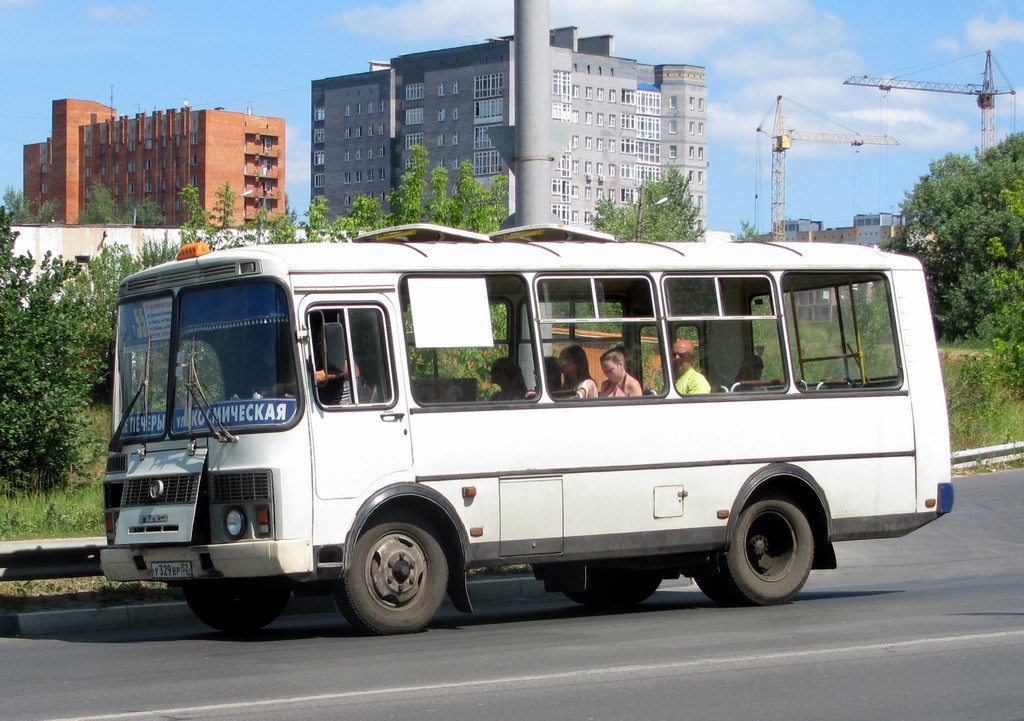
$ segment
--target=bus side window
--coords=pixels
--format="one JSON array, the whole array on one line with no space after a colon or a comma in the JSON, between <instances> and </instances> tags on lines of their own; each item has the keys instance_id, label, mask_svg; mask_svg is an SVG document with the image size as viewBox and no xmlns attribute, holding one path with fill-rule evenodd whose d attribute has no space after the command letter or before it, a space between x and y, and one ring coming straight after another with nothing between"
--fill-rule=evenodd
<instances>
[{"instance_id":1,"label":"bus side window","mask_svg":"<svg viewBox=\"0 0 1024 721\"><path fill-rule=\"evenodd\" d=\"M786 386L778 317L774 307L770 278L764 275L668 276L664 282L667 310L673 343L676 348L693 348L693 367L705 377L712 393L753 392L785 392ZM674 371L677 378L681 370L678 355L674 355ZM683 383L690 391L696 386L692 383Z\"/></svg>"},{"instance_id":2,"label":"bus side window","mask_svg":"<svg viewBox=\"0 0 1024 721\"><path fill-rule=\"evenodd\" d=\"M311 343L311 363L318 402L327 407L342 407L391 404L393 397L393 385L390 371L388 346L383 312L377 307L352 307L318 309L308 315Z\"/></svg>"},{"instance_id":3,"label":"bus side window","mask_svg":"<svg viewBox=\"0 0 1024 721\"><path fill-rule=\"evenodd\" d=\"M602 371L602 356L610 350L622 354L624 371L638 383L640 394L665 394L665 364L662 358L660 327L655 321L652 283L648 278L632 276L566 276L539 279L537 285L542 351L545 367L548 394L556 401L593 397L581 389L597 390L613 379ZM637 392L636 384L629 382L631 393L626 392L624 383L621 394L614 390L614 382L606 386L603 398L618 399ZM562 372L554 361L561 358L564 366L570 355L577 359Z\"/></svg>"},{"instance_id":4,"label":"bus side window","mask_svg":"<svg viewBox=\"0 0 1024 721\"><path fill-rule=\"evenodd\" d=\"M859 273L787 273L783 280L785 306L789 316L789 341L799 388L802 392L896 388L902 384L890 291L886 279L879 274Z\"/></svg>"},{"instance_id":5,"label":"bus side window","mask_svg":"<svg viewBox=\"0 0 1024 721\"><path fill-rule=\"evenodd\" d=\"M408 362L413 397L420 405L533 401L537 396L535 365L528 337L524 342L522 328L530 328L525 280L519 275L491 274L484 276L410 277L403 280L402 303Z\"/></svg>"}]
</instances>

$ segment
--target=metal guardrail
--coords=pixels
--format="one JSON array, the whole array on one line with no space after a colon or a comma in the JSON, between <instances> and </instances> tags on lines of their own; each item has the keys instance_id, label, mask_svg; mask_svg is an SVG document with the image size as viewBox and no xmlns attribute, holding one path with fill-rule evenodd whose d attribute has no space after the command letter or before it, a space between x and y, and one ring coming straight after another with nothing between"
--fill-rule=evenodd
<instances>
[{"instance_id":1,"label":"metal guardrail","mask_svg":"<svg viewBox=\"0 0 1024 721\"><path fill-rule=\"evenodd\" d=\"M1020 460L1024 457L1024 442L1015 442L983 448L966 450L953 452L951 458L953 469L963 469L996 463L1002 463Z\"/></svg>"},{"instance_id":2,"label":"metal guardrail","mask_svg":"<svg viewBox=\"0 0 1024 721\"><path fill-rule=\"evenodd\" d=\"M99 560L99 551L107 544L104 537L39 540L0 543L0 581L39 580L67 578L92 577L102 575ZM1024 459L1024 441L988 447L954 452L951 457L952 468L959 470L985 465Z\"/></svg>"},{"instance_id":3,"label":"metal guardrail","mask_svg":"<svg viewBox=\"0 0 1024 721\"><path fill-rule=\"evenodd\" d=\"M48 580L53 579L90 577L102 575L99 558L99 550L106 545L106 537L51 539L0 543L0 581Z\"/></svg>"}]
</instances>

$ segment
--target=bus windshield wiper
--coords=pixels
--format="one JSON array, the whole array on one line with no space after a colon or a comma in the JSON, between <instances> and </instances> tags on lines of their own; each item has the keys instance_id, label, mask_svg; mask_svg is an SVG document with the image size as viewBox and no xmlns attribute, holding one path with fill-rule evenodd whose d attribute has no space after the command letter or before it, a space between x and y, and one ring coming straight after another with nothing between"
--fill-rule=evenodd
<instances>
[{"instance_id":1,"label":"bus windshield wiper","mask_svg":"<svg viewBox=\"0 0 1024 721\"><path fill-rule=\"evenodd\" d=\"M185 384L187 390L199 408L213 436L221 443L237 442L237 437L229 432L213 411L212 407L202 390L196 378L190 378ZM191 416L189 416L189 426L191 432Z\"/></svg>"},{"instance_id":2,"label":"bus windshield wiper","mask_svg":"<svg viewBox=\"0 0 1024 721\"><path fill-rule=\"evenodd\" d=\"M143 375L138 388L135 394L121 416L117 427L108 446L108 450L112 452L119 452L123 449L120 441L125 425L135 405L143 391L149 388L149 364L151 353L147 347L146 357L143 366Z\"/></svg>"},{"instance_id":3,"label":"bus windshield wiper","mask_svg":"<svg viewBox=\"0 0 1024 721\"><path fill-rule=\"evenodd\" d=\"M125 425L138 399L142 393L149 386L149 378L144 376L136 393L120 418L119 423L108 445L108 450L112 452L120 452L122 448L120 440Z\"/></svg>"}]
</instances>

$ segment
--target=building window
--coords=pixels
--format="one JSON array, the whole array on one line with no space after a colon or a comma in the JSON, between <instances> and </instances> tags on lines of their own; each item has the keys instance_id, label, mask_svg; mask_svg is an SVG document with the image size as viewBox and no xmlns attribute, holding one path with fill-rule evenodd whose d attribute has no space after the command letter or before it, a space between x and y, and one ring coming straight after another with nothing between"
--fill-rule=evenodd
<instances>
[{"instance_id":1,"label":"building window","mask_svg":"<svg viewBox=\"0 0 1024 721\"><path fill-rule=\"evenodd\" d=\"M416 145L423 145L423 135L422 131L417 133L408 133L405 137L405 144L404 146L406 150L411 150Z\"/></svg>"},{"instance_id":2,"label":"building window","mask_svg":"<svg viewBox=\"0 0 1024 721\"><path fill-rule=\"evenodd\" d=\"M503 119L503 97L474 101L474 123L490 123L501 122Z\"/></svg>"},{"instance_id":3,"label":"building window","mask_svg":"<svg viewBox=\"0 0 1024 721\"><path fill-rule=\"evenodd\" d=\"M405 117L405 121L406 125L417 125L423 123L423 108L412 108L406 110Z\"/></svg>"},{"instance_id":4,"label":"building window","mask_svg":"<svg viewBox=\"0 0 1024 721\"><path fill-rule=\"evenodd\" d=\"M314 188L324 188L324 177L325 177L323 173L318 173L314 175Z\"/></svg>"},{"instance_id":5,"label":"building window","mask_svg":"<svg viewBox=\"0 0 1024 721\"><path fill-rule=\"evenodd\" d=\"M325 161L325 151L319 150L314 152L314 165L324 165Z\"/></svg>"},{"instance_id":6,"label":"building window","mask_svg":"<svg viewBox=\"0 0 1024 721\"><path fill-rule=\"evenodd\" d=\"M438 110L437 117L438 122L444 122L446 119L446 108L442 108Z\"/></svg>"},{"instance_id":7,"label":"building window","mask_svg":"<svg viewBox=\"0 0 1024 721\"><path fill-rule=\"evenodd\" d=\"M459 95L459 84L458 80L452 80L451 87L451 91L452 95Z\"/></svg>"},{"instance_id":8,"label":"building window","mask_svg":"<svg viewBox=\"0 0 1024 721\"><path fill-rule=\"evenodd\" d=\"M502 167L499 152L495 149L474 152L473 157L473 169L474 175L491 175L501 172Z\"/></svg>"},{"instance_id":9,"label":"building window","mask_svg":"<svg viewBox=\"0 0 1024 721\"><path fill-rule=\"evenodd\" d=\"M587 150L593 150L593 141L591 136L586 136L584 139L584 148Z\"/></svg>"},{"instance_id":10,"label":"building window","mask_svg":"<svg viewBox=\"0 0 1024 721\"><path fill-rule=\"evenodd\" d=\"M324 143L325 132L324 128L315 128L313 132L313 143Z\"/></svg>"},{"instance_id":11,"label":"building window","mask_svg":"<svg viewBox=\"0 0 1024 721\"><path fill-rule=\"evenodd\" d=\"M451 145L455 146L459 145L459 133L456 131L452 133L451 141Z\"/></svg>"},{"instance_id":12,"label":"building window","mask_svg":"<svg viewBox=\"0 0 1024 721\"><path fill-rule=\"evenodd\" d=\"M437 147L443 147L445 144L445 137L444 133L439 133L437 136L436 143Z\"/></svg>"},{"instance_id":13,"label":"building window","mask_svg":"<svg viewBox=\"0 0 1024 721\"><path fill-rule=\"evenodd\" d=\"M405 86L405 100L419 100L424 98L424 83L420 82L421 83L411 83Z\"/></svg>"},{"instance_id":14,"label":"building window","mask_svg":"<svg viewBox=\"0 0 1024 721\"><path fill-rule=\"evenodd\" d=\"M351 107L350 103L345 105L344 113L344 117L350 117L351 115Z\"/></svg>"},{"instance_id":15,"label":"building window","mask_svg":"<svg viewBox=\"0 0 1024 721\"><path fill-rule=\"evenodd\" d=\"M593 112L587 111L585 114L585 124L589 126L589 125L593 125Z\"/></svg>"},{"instance_id":16,"label":"building window","mask_svg":"<svg viewBox=\"0 0 1024 721\"><path fill-rule=\"evenodd\" d=\"M494 98L499 97L503 94L503 73L494 73L490 74L475 76L474 81L474 99Z\"/></svg>"},{"instance_id":17,"label":"building window","mask_svg":"<svg viewBox=\"0 0 1024 721\"><path fill-rule=\"evenodd\" d=\"M553 71L552 88L552 94L560 97L564 101L568 101L571 87L571 75L568 71L556 70Z\"/></svg>"},{"instance_id":18,"label":"building window","mask_svg":"<svg viewBox=\"0 0 1024 721\"><path fill-rule=\"evenodd\" d=\"M437 88L437 93L438 97L443 97L445 94L444 82L439 82Z\"/></svg>"},{"instance_id":19,"label":"building window","mask_svg":"<svg viewBox=\"0 0 1024 721\"><path fill-rule=\"evenodd\" d=\"M593 99L593 87L588 85L585 89L585 97L588 101Z\"/></svg>"},{"instance_id":20,"label":"building window","mask_svg":"<svg viewBox=\"0 0 1024 721\"><path fill-rule=\"evenodd\" d=\"M489 138L488 131L488 127L484 126L474 127L474 150L487 149L493 147L493 145Z\"/></svg>"},{"instance_id":21,"label":"building window","mask_svg":"<svg viewBox=\"0 0 1024 721\"><path fill-rule=\"evenodd\" d=\"M671 96L669 96L669 100L668 105L670 109L678 109L678 97L674 95Z\"/></svg>"},{"instance_id":22,"label":"building window","mask_svg":"<svg viewBox=\"0 0 1024 721\"><path fill-rule=\"evenodd\" d=\"M677 145L669 145L669 150L668 155L669 159L677 159Z\"/></svg>"},{"instance_id":23,"label":"building window","mask_svg":"<svg viewBox=\"0 0 1024 721\"><path fill-rule=\"evenodd\" d=\"M322 106L317 106L314 110L314 121L323 121L325 118L325 108Z\"/></svg>"},{"instance_id":24,"label":"building window","mask_svg":"<svg viewBox=\"0 0 1024 721\"><path fill-rule=\"evenodd\" d=\"M193 132L190 136L190 144L194 145L198 144L198 132ZM129 150L132 151L134 150L134 141L129 142Z\"/></svg>"}]
</instances>

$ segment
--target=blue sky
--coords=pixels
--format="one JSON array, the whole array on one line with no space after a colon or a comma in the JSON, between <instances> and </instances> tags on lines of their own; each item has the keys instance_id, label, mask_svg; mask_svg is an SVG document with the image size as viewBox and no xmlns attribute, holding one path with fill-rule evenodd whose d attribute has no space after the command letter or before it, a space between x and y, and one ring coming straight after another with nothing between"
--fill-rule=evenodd
<instances>
[{"instance_id":1,"label":"blue sky","mask_svg":"<svg viewBox=\"0 0 1024 721\"><path fill-rule=\"evenodd\" d=\"M763 121L771 129L776 95L784 95L788 127L799 130L889 134L901 142L896 148L795 142L787 161L787 217L820 219L829 227L849 225L855 213L894 212L932 160L950 153L973 154L980 141L981 116L972 96L848 87L841 84L849 75L894 75L914 80L980 83L985 50L991 49L998 64L996 80L1000 88L1024 87L1024 4L1019 0L977 0L973 2L906 0L647 0L641 5L614 0L553 0L550 12L552 26L576 25L584 35L615 34L615 54L649 63L688 63L706 66L709 89L709 224L712 229L738 231L745 220L767 231L771 217L770 138L754 131ZM180 107L186 98L194 108L216 107L286 118L288 126L287 188L290 204L301 214L309 203L310 81L365 70L369 60L475 42L513 31L513 0L320 0L295 4L258 0L73 2L69 0L0 0L0 68L0 189L22 186L22 145L42 141L49 135L51 101L62 97L110 102L123 114ZM1014 96L997 97L997 139L1018 130Z\"/></svg>"}]
</instances>

